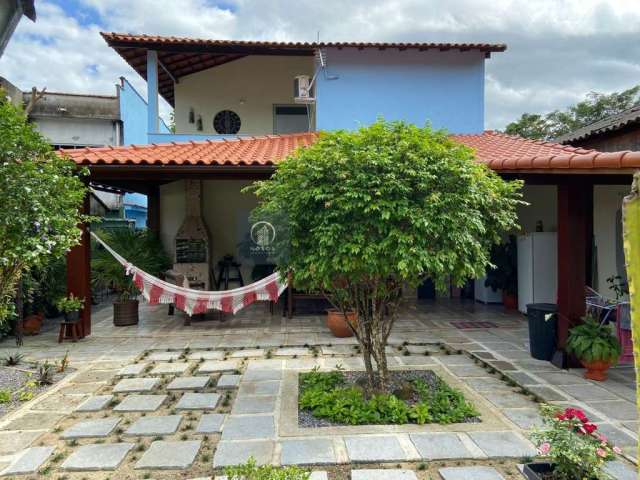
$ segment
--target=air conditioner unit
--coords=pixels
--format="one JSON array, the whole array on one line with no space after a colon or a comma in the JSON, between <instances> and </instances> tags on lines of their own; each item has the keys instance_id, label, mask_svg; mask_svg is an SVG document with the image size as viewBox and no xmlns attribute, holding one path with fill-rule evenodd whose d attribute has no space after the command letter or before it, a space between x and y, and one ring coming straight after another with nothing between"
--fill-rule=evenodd
<instances>
[{"instance_id":1,"label":"air conditioner unit","mask_svg":"<svg viewBox=\"0 0 640 480\"><path fill-rule=\"evenodd\" d=\"M304 104L310 104L315 102L315 98L312 97L311 90L311 78L307 75L299 75L294 78L294 99L295 103Z\"/></svg>"}]
</instances>

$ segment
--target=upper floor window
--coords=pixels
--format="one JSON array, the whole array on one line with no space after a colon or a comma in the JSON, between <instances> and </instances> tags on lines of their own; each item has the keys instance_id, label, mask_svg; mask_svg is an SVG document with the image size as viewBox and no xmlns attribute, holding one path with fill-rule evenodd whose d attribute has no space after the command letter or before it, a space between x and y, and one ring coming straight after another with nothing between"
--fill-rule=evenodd
<instances>
[{"instance_id":1,"label":"upper floor window","mask_svg":"<svg viewBox=\"0 0 640 480\"><path fill-rule=\"evenodd\" d=\"M240 118L237 113L230 110L222 110L216 114L213 120L213 126L217 134L237 134L240 130L241 126L241 122Z\"/></svg>"}]
</instances>

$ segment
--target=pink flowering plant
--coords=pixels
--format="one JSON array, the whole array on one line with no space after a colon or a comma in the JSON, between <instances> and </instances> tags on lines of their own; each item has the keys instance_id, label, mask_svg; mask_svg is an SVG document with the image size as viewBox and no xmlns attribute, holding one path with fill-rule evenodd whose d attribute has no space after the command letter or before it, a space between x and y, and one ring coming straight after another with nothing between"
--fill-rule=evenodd
<instances>
[{"instance_id":1,"label":"pink flowering plant","mask_svg":"<svg viewBox=\"0 0 640 480\"><path fill-rule=\"evenodd\" d=\"M619 448L610 444L605 436L597 431L597 426L589 421L583 411L575 408L568 408L563 411L545 404L541 409L545 428L535 430L531 436L537 446L538 454L546 459L554 466L552 479L557 480L606 479L611 478L602 471L606 462L614 459L616 454L622 453Z\"/></svg>"}]
</instances>

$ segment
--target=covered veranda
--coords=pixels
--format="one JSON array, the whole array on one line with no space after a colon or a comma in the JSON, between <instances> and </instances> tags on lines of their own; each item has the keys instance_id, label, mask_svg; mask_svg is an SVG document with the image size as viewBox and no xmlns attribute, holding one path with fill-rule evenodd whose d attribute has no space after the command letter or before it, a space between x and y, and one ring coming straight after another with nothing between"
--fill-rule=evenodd
<instances>
[{"instance_id":1,"label":"covered veranda","mask_svg":"<svg viewBox=\"0 0 640 480\"><path fill-rule=\"evenodd\" d=\"M297 148L310 144L317 138L315 134L286 135L110 148L90 148L65 152L79 165L89 167L91 184L138 192L148 195L148 227L160 235L169 251L184 212L183 187L179 185L187 180L199 180L208 186L203 191L203 216L212 220L209 225L214 246L229 235L229 226L217 223L229 211L236 211L241 198L240 189L255 180L268 178L274 171L277 163ZM634 169L640 168L640 152L621 152L605 153L539 141L533 141L492 132L482 134L453 136L456 140L475 149L477 158L504 177L523 179L526 185L546 185L555 187L554 212L557 219L557 295L559 325L557 343L561 350L564 345L570 325L584 314L584 287L592 282L592 250L594 231L594 190L601 186L630 186ZM90 300L90 252L88 236L85 231L82 244L71 251L68 257L68 288L70 293ZM88 304L83 313L82 324L84 336L92 334L91 310ZM218 328L207 322L201 325L184 328ZM244 201L243 216L250 210L252 203ZM211 207L218 213L208 217L205 211ZM304 326L307 318L302 316L299 325ZM238 238L233 236L230 244L235 244ZM221 324L219 328L229 328L230 324ZM236 322L237 328L242 328L242 322Z\"/></svg>"}]
</instances>

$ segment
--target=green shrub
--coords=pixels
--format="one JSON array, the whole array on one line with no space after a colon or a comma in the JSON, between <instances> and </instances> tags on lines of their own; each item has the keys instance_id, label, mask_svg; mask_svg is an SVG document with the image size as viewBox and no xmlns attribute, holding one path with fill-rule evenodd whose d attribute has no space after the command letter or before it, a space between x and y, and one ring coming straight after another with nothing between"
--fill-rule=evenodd
<instances>
[{"instance_id":1,"label":"green shrub","mask_svg":"<svg viewBox=\"0 0 640 480\"><path fill-rule=\"evenodd\" d=\"M271 465L257 466L255 461L252 456L245 464L225 468L225 474L229 480L308 480L310 476L310 471L295 466L281 467Z\"/></svg>"},{"instance_id":2,"label":"green shrub","mask_svg":"<svg viewBox=\"0 0 640 480\"><path fill-rule=\"evenodd\" d=\"M444 424L461 422L479 415L472 405L466 401L462 393L439 380L434 389L418 378L411 384L420 401L412 405L391 394L379 394L367 399L362 388L347 385L344 374L339 371L324 373L315 370L300 375L300 388L299 407L312 413L315 417L322 418L338 423L354 425L375 424L440 423Z\"/></svg>"},{"instance_id":3,"label":"green shrub","mask_svg":"<svg viewBox=\"0 0 640 480\"><path fill-rule=\"evenodd\" d=\"M0 404L2 404L9 403L12 399L12 395L10 390L6 389L2 389L1 391L0 389Z\"/></svg>"}]
</instances>

